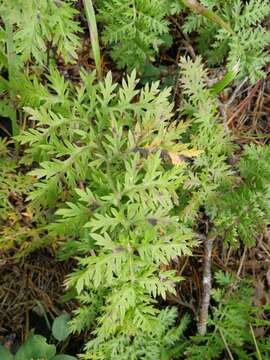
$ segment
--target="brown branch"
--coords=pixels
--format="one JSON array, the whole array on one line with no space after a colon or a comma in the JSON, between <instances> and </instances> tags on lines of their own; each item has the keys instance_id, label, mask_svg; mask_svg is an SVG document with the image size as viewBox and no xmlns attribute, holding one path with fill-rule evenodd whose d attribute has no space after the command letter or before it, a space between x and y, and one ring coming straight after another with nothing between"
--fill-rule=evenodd
<instances>
[{"instance_id":1,"label":"brown branch","mask_svg":"<svg viewBox=\"0 0 270 360\"><path fill-rule=\"evenodd\" d=\"M212 282L211 269L211 261L213 244L214 238L212 237L208 238L206 237L204 241L204 253L203 276L203 292L201 305L199 317L198 330L199 334L203 336L204 335L206 334L207 328L208 311L210 302L210 295Z\"/></svg>"}]
</instances>

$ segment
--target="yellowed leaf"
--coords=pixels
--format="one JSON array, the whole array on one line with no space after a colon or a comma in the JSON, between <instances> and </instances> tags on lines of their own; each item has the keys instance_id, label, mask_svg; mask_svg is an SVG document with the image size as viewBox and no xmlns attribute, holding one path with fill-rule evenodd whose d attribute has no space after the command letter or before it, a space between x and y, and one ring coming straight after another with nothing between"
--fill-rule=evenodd
<instances>
[{"instance_id":1,"label":"yellowed leaf","mask_svg":"<svg viewBox=\"0 0 270 360\"><path fill-rule=\"evenodd\" d=\"M184 162L177 153L172 152L168 152L168 154L171 160L173 165L180 165L184 164Z\"/></svg>"},{"instance_id":2,"label":"yellowed leaf","mask_svg":"<svg viewBox=\"0 0 270 360\"><path fill-rule=\"evenodd\" d=\"M187 161L189 159L197 156L201 154L202 152L203 151L192 149L187 149L183 151L180 152L182 153L178 153L171 151L169 151L168 154L171 160L173 165L181 165Z\"/></svg>"},{"instance_id":3,"label":"yellowed leaf","mask_svg":"<svg viewBox=\"0 0 270 360\"><path fill-rule=\"evenodd\" d=\"M201 150L191 149L187 149L183 151L182 150L180 155L189 157L193 158L191 157L196 157L203 153L203 151Z\"/></svg>"}]
</instances>

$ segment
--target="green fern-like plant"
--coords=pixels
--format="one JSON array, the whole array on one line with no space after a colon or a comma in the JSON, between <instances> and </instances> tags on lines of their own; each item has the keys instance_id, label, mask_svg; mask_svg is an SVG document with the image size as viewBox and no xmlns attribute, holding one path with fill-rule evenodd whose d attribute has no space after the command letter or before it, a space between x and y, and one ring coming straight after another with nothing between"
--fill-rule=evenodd
<instances>
[{"instance_id":1,"label":"green fern-like plant","mask_svg":"<svg viewBox=\"0 0 270 360\"><path fill-rule=\"evenodd\" d=\"M186 98L183 110L190 116L194 116L193 124L190 129L191 142L192 146L202 151L201 155L197 158L189 169L189 178L185 185L189 195L184 203L183 217L186 221L193 222L197 219L198 209L204 209L205 213L213 223L212 231L214 236L222 236L227 244L238 246L239 240L244 242L247 246L255 245L257 235L264 230L269 222L269 192L270 188L268 162L270 149L268 145L262 146L251 145L246 147L241 155L240 161L234 166L229 165L229 160L236 148L232 144L232 139L225 129L219 118L216 101L207 87L207 73L198 59L193 63L183 60L181 64L182 72L182 80L184 88L183 94Z\"/></svg>"},{"instance_id":2,"label":"green fern-like plant","mask_svg":"<svg viewBox=\"0 0 270 360\"><path fill-rule=\"evenodd\" d=\"M248 76L252 82L265 75L263 68L270 59L266 49L270 42L270 34L262 24L270 12L268 0L250 0L246 2L239 0L206 0L199 3L207 10L211 10L213 14L219 17L221 21L229 26L224 27L208 18L192 12L187 16L183 25L183 31L187 33L198 32L198 49L205 57L210 65L214 65L226 62L229 70L239 63L240 67L238 78ZM171 14L178 13L185 9L186 1L164 1L149 0L145 1L116 0L112 1L98 0L97 5L100 22L105 26L102 34L104 42L110 46L112 58L116 61L119 68L134 68L143 69L146 63L153 60L165 38L169 33L169 23L166 17Z\"/></svg>"},{"instance_id":3,"label":"green fern-like plant","mask_svg":"<svg viewBox=\"0 0 270 360\"><path fill-rule=\"evenodd\" d=\"M264 311L268 311L267 307L255 307L252 302L253 289L249 281L238 280L232 275L217 272L215 277L217 285L212 294L213 298L216 303L212 310L212 315L209 324L210 330L207 335L203 337L197 336L192 338L191 342L185 352L185 359L193 360L197 360L201 359L205 360L231 358L236 358L246 360L254 358L268 359L270 355L269 350L269 337L259 338L254 343L253 328L261 328L269 326L269 320L263 318L259 315Z\"/></svg>"},{"instance_id":4,"label":"green fern-like plant","mask_svg":"<svg viewBox=\"0 0 270 360\"><path fill-rule=\"evenodd\" d=\"M183 334L186 329L189 322L188 316L185 316L181 321L180 325L176 326L175 324L177 313L176 308L167 308L161 311L157 318L157 322L155 328L153 328L151 332L141 332L134 338L124 333L115 342L115 339L100 343L99 338L89 344L87 354L81 358L86 359L91 359L96 358L117 360L137 360L141 359L150 360L169 360L183 351L181 350L187 346Z\"/></svg>"},{"instance_id":5,"label":"green fern-like plant","mask_svg":"<svg viewBox=\"0 0 270 360\"><path fill-rule=\"evenodd\" d=\"M139 69L143 69L145 63L153 59L157 53L159 48L164 42L163 36L169 34L169 24L165 17L173 10L177 11L172 7L176 7L175 1L171 3L166 0L112 0L98 0L97 4L99 15L99 21L105 25L103 33L102 32L103 41L111 47L111 53L112 57L116 62L119 68L126 68L131 69L135 68Z\"/></svg>"},{"instance_id":6,"label":"green fern-like plant","mask_svg":"<svg viewBox=\"0 0 270 360\"><path fill-rule=\"evenodd\" d=\"M135 71L120 84L113 83L111 73L102 81L97 83L95 74L81 73L81 84L74 86L52 67L48 79L48 90L37 82L29 83L29 92L42 94L42 101L36 103L35 108L26 108L34 126L23 133L16 139L28 147L24 161L28 164L35 160L35 168L29 174L38 181L29 193L28 199L46 224L47 236L61 246L60 257L65 258L77 256L78 266L68 278L66 284L75 295L81 305L75 312L70 325L73 332L87 330L92 334L85 348L85 359L127 359L133 351L135 359L147 359L143 338L153 345L146 351L150 354L175 351L180 355L186 343L166 345L162 340L167 332L176 331L172 321L159 334L152 329L158 329L163 313L157 305L158 298L166 299L167 293L175 293L175 284L181 279L174 270L168 270L168 265L179 256L192 254L199 215L203 211L209 219L209 232L216 236L223 237L232 245L238 239L251 246L259 229L268 222L267 199L269 178L267 169L268 147L250 147L245 150L242 160L235 166L230 165L228 159L233 153L232 139L226 131L218 113L218 104L207 84L207 72L198 58L195 62L183 59L180 65L183 91L183 102L181 110L184 114L185 122L173 120L169 89L159 90L157 82L139 89ZM234 237L228 237L228 227L237 231ZM249 206L252 216L240 210L242 204L245 209ZM232 190L239 202L238 209L233 196L227 190ZM243 216L244 232L238 215ZM257 196L261 198L255 204L253 199ZM254 162L258 157L260 161L253 167ZM261 171L266 173L260 178Z\"/></svg>"},{"instance_id":7,"label":"green fern-like plant","mask_svg":"<svg viewBox=\"0 0 270 360\"><path fill-rule=\"evenodd\" d=\"M76 332L89 331L89 339L82 358L112 360L147 359L168 360L174 357L214 359L229 350L244 360L254 348L252 333L245 334L248 327L267 324L255 318L259 310L252 307L252 293L249 284L232 283L223 275L217 275L218 288L213 293L215 304L209 323L210 331L206 338L195 337L191 345L183 336L189 319L185 315L179 323L176 309L161 309L159 299L166 300L168 293L175 294L175 285L183 278L170 266L178 257L192 255L198 229L199 214L203 212L208 220L209 232L236 246L242 241L248 246L253 245L259 232L269 223L269 146L246 146L240 160L234 167L228 161L234 150L231 139L220 119L217 102L207 84L207 73L200 58L192 62L184 58L180 64L183 100L180 112L185 121L181 121L172 111L174 105L170 103L170 89L159 90L159 82L139 88L134 71L120 84L113 82L111 73L98 83L95 73L81 72L80 82L76 85L66 80L50 62L50 50L69 61L75 59L80 28L74 18L73 1L2 0L0 4L1 16L0 41L0 70L8 72L8 79L0 78L0 94L6 98L1 102L0 114L11 117L16 124L16 105L23 106L31 126L15 138L26 150L19 164L15 152L10 149L6 141L0 141L0 212L0 242L2 251L14 250L19 258L49 243L59 250L59 258L77 257L77 266L65 283L80 304L70 324L70 330ZM112 46L112 55L119 67L140 68L154 56L162 42L162 36L168 33L167 14L183 9L175 3L140 0L98 0L99 20L105 25L103 40ZM233 27L231 33L199 16L189 15L184 29L210 35L213 50L220 46L217 61L223 61L228 54L230 67L240 56L241 76L248 73L252 81L264 74L260 71L268 58L263 49L270 41L264 29L259 26L269 11L265 0L251 0L243 4L237 0L224 1L204 0L203 5L220 14ZM259 352L268 357L268 339L258 345ZM55 349L50 347L50 354L40 356L55 357ZM47 72L44 83L39 82L45 68ZM31 345L26 355L33 357ZM230 286L236 286L237 291L230 293ZM28 177L25 173L28 167L32 169ZM241 37L244 31L248 38Z\"/></svg>"},{"instance_id":8,"label":"green fern-like plant","mask_svg":"<svg viewBox=\"0 0 270 360\"><path fill-rule=\"evenodd\" d=\"M188 170L188 178L185 184L185 190L182 194L183 200L182 199L183 209L182 216L184 221L193 223L197 221L197 216L200 208L204 208L207 212L217 205L221 190L225 184L231 185L234 180L233 170L227 162L228 157L233 153L232 139L225 129L220 118L217 100L212 95L210 90L207 85L207 81L208 77L207 70L203 67L201 59L197 58L195 62L189 60L183 59L180 65L183 91L183 102L181 111L187 116L192 119L190 121L189 135L192 145L202 152L198 158L195 158Z\"/></svg>"},{"instance_id":9,"label":"green fern-like plant","mask_svg":"<svg viewBox=\"0 0 270 360\"><path fill-rule=\"evenodd\" d=\"M47 48L52 47L66 61L77 59L76 50L79 44L79 40L77 33L81 31L78 23L74 21L74 17L77 12L72 5L74 0L63 1L45 0L40 1L34 0L30 0L26 2L22 0L1 0L0 7L1 18L5 27L1 29L4 36L1 37L1 42L12 41L13 54L16 63L23 63L32 58L39 64L46 64L48 55ZM11 26L12 34L12 39L6 38L11 34L6 34Z\"/></svg>"},{"instance_id":10,"label":"green fern-like plant","mask_svg":"<svg viewBox=\"0 0 270 360\"><path fill-rule=\"evenodd\" d=\"M27 194L33 187L34 179L26 175L25 171L22 170L14 150L11 147L11 143L0 139L0 166L1 170L0 177L0 244L2 251L1 258L9 253L13 253L15 258L21 258L37 248L45 245L49 241L45 234L44 222L42 221L42 217L39 217L39 212L37 208L33 209L32 205L25 201Z\"/></svg>"},{"instance_id":11,"label":"green fern-like plant","mask_svg":"<svg viewBox=\"0 0 270 360\"><path fill-rule=\"evenodd\" d=\"M20 111L23 104L21 101L25 96L28 89L23 85L31 81L32 74L35 73L37 78L41 76L55 59L56 56L61 56L65 62L73 62L77 57L76 51L79 44L79 40L78 33L82 30L74 19L74 17L77 13L73 5L73 0L64 1L44 0L39 1L35 0L24 1L20 0L2 0L0 3L0 18L1 22L0 29L0 93L1 97L0 106L0 115L10 119L12 126L12 135L17 136L20 130L17 122L17 111ZM34 98L37 99L39 94L35 94Z\"/></svg>"},{"instance_id":12,"label":"green fern-like plant","mask_svg":"<svg viewBox=\"0 0 270 360\"><path fill-rule=\"evenodd\" d=\"M250 80L253 82L257 79L265 75L263 68L269 61L269 55L266 49L270 42L270 36L268 31L262 24L270 12L269 2L266 0L251 0L244 2L240 0L230 0L226 1L220 0L205 0L200 3L210 10L212 10L231 26L232 31L229 31L223 27L221 27L208 18L192 13L188 15L183 26L183 30L187 33L196 32L199 34L198 39L198 49L205 57L210 65L222 64L225 60L229 69L232 69L234 65L240 62L240 66L239 77L249 76Z\"/></svg>"},{"instance_id":13,"label":"green fern-like plant","mask_svg":"<svg viewBox=\"0 0 270 360\"><path fill-rule=\"evenodd\" d=\"M96 321L98 325L95 331L100 346L113 340L115 345L123 335L133 337L142 332L150 333L158 320L159 310L155 307L156 297L166 297L167 292L174 292L174 284L181 279L173 270L167 271L161 265L168 264L176 256L189 255L194 244L192 231L180 223L174 211L178 204L176 191L184 181L186 162L181 158L197 156L198 152L182 142L181 137L187 128L181 123L170 122L172 106L168 102L169 90L158 91L158 83L147 85L141 90L136 89L137 82L134 71L120 87L113 83L109 73L103 83L94 83L93 75L82 74L83 84L79 87L66 86L65 101L52 105L49 101L36 110L27 109L38 125L17 137L22 142L31 144L29 152L34 159L40 163L40 168L33 170L31 175L41 179L35 190L30 193L29 198L36 206L61 208L55 213L59 218L56 223L49 226L49 231L57 236L67 236L69 243L65 248L65 256L76 254L80 255L78 270L71 275L67 284L76 289L80 301L84 302L86 294L92 297L105 293ZM73 321L73 330L81 330L81 321ZM80 309L76 315L81 319ZM88 312L92 314L92 309L88 306ZM64 208L62 203L68 200Z\"/></svg>"},{"instance_id":14,"label":"green fern-like plant","mask_svg":"<svg viewBox=\"0 0 270 360\"><path fill-rule=\"evenodd\" d=\"M270 201L270 193L269 170L268 161L270 153L270 147L266 145L264 146L258 146L250 145L245 148L240 161L237 167L239 170L239 178L238 183L232 188L225 189L223 196L220 197L220 201L217 210L215 222L218 230L223 229L225 235L224 237L225 241L237 246L239 238L247 245L251 246L255 245L257 236L264 231L270 219L269 207Z\"/></svg>"}]
</instances>

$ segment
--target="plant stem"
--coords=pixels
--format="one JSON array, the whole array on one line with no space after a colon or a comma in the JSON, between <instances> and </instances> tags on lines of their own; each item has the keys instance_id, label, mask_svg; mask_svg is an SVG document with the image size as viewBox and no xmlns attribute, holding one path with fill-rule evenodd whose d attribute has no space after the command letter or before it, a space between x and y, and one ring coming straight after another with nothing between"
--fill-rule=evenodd
<instances>
[{"instance_id":1,"label":"plant stem","mask_svg":"<svg viewBox=\"0 0 270 360\"><path fill-rule=\"evenodd\" d=\"M85 8L88 25L90 36L92 49L98 77L100 79L102 78L102 74L101 61L100 50L99 43L97 26L95 13L93 5L92 0L83 0L84 8Z\"/></svg>"},{"instance_id":2,"label":"plant stem","mask_svg":"<svg viewBox=\"0 0 270 360\"><path fill-rule=\"evenodd\" d=\"M253 329L253 328L251 324L249 324L252 336L256 350L258 360L263 360L258 346L255 335Z\"/></svg>"},{"instance_id":3,"label":"plant stem","mask_svg":"<svg viewBox=\"0 0 270 360\"><path fill-rule=\"evenodd\" d=\"M16 73L16 69L14 64L14 60L13 37L13 30L12 25L9 21L5 21L6 39L7 52L8 74L8 88L9 94L11 101L15 96L13 88L14 78L14 77ZM11 109L11 111L9 116L11 120L12 126L12 135L15 136L19 135L20 130L18 125L17 122L16 109ZM13 103L13 101L10 102Z\"/></svg>"},{"instance_id":4,"label":"plant stem","mask_svg":"<svg viewBox=\"0 0 270 360\"><path fill-rule=\"evenodd\" d=\"M183 4L194 12L207 18L218 25L226 30L234 36L234 32L231 27L229 23L225 22L221 17L216 14L211 10L208 9L202 5L196 0L180 0Z\"/></svg>"},{"instance_id":5,"label":"plant stem","mask_svg":"<svg viewBox=\"0 0 270 360\"><path fill-rule=\"evenodd\" d=\"M220 334L225 347L230 359L230 360L234 360L234 358L229 347L225 337L221 329L219 327L218 329Z\"/></svg>"}]
</instances>

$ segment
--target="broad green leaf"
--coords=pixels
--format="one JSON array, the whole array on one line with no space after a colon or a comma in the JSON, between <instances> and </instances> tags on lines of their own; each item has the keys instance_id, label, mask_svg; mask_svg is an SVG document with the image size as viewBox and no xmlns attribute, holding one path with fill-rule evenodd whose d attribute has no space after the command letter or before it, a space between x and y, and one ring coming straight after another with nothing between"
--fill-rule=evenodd
<instances>
[{"instance_id":1,"label":"broad green leaf","mask_svg":"<svg viewBox=\"0 0 270 360\"><path fill-rule=\"evenodd\" d=\"M55 339L56 339L59 341L63 341L69 336L70 332L68 325L70 318L69 314L62 314L54 320L52 327L52 333Z\"/></svg>"},{"instance_id":2,"label":"broad green leaf","mask_svg":"<svg viewBox=\"0 0 270 360\"><path fill-rule=\"evenodd\" d=\"M14 357L9 351L9 350L4 347L5 346L0 345L0 359L3 360L13 360L14 358Z\"/></svg>"},{"instance_id":3,"label":"broad green leaf","mask_svg":"<svg viewBox=\"0 0 270 360\"><path fill-rule=\"evenodd\" d=\"M31 333L28 339L20 348L17 353L15 357L15 360L33 360L41 360L39 359L50 360L56 353L56 349L54 345L51 345L47 344L47 339L42 336Z\"/></svg>"},{"instance_id":4,"label":"broad green leaf","mask_svg":"<svg viewBox=\"0 0 270 360\"><path fill-rule=\"evenodd\" d=\"M78 358L69 355L59 354L61 355L57 355L50 360L75 360Z\"/></svg>"}]
</instances>

